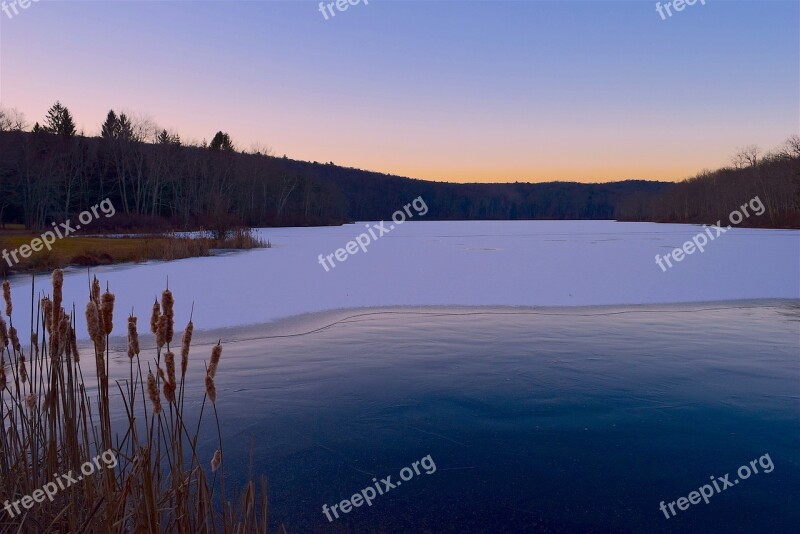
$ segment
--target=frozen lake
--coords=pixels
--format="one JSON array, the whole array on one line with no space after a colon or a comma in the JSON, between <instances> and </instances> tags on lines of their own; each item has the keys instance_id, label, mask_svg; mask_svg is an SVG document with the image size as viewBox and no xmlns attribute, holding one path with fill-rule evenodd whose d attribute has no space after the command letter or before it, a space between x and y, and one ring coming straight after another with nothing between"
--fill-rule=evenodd
<instances>
[{"instance_id":1,"label":"frozen lake","mask_svg":"<svg viewBox=\"0 0 800 534\"><path fill-rule=\"evenodd\" d=\"M223 332L223 356L216 379L229 486L249 473L251 450L254 474L268 476L271 531L286 532L743 532L795 533L800 517L800 424L798 415L800 302L731 302L721 306L673 305L551 309L509 308L439 308L342 311ZM399 483L401 469L430 454L437 471L413 477L374 501L329 522L322 511L388 476ZM202 399L204 363L217 336L199 336L190 356L186 404L193 422ZM661 502L671 503L726 473L733 486L668 518L658 509ZM214 423L206 418L199 456L210 459L217 445ZM738 468L767 454L772 463L765 468L739 481ZM124 352L112 356L112 378L128 377L129 361Z\"/></svg>"},{"instance_id":2,"label":"frozen lake","mask_svg":"<svg viewBox=\"0 0 800 534\"><path fill-rule=\"evenodd\" d=\"M485 221L463 222L409 221L389 232L327 272L317 257L330 255L366 230L364 223L334 227L262 229L259 234L271 241L274 248L232 253L214 257L97 268L92 271L116 293L118 310L133 310L142 318L148 317L152 303L168 281L177 299L176 318L178 325L186 324L192 300L196 329L212 329L258 324L306 313L362 307L443 305L450 306L568 306L646 304L776 298L800 299L800 231L732 229L709 243L703 253L695 252L664 272L655 262L656 254L664 255L704 230L701 226L603 221ZM69 271L65 285L65 303L76 302L80 334L85 336L82 314L87 292L86 270ZM20 332L26 332L28 312L21 296L30 294L30 276L13 279L16 302L15 324ZM49 281L39 276L36 289L50 292Z\"/></svg>"}]
</instances>

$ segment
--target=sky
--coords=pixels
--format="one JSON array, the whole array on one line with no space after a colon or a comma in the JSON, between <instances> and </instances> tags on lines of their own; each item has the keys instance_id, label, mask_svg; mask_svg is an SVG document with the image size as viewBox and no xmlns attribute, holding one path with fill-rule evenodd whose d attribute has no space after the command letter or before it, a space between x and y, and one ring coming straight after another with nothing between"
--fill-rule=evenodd
<instances>
[{"instance_id":1,"label":"sky","mask_svg":"<svg viewBox=\"0 0 800 534\"><path fill-rule=\"evenodd\" d=\"M56 99L68 107L86 135L96 135L109 109L149 117L160 126L178 132L184 140L210 140L218 129L229 133L238 149L248 150L258 143L279 155L426 179L458 182L679 180L728 164L737 147L754 144L769 150L800 131L800 1L700 0L662 20L653 1L442 1L364 0L326 19L315 1L130 1L40 0L9 16L0 10L0 106L22 110L29 122L41 121Z\"/></svg>"}]
</instances>

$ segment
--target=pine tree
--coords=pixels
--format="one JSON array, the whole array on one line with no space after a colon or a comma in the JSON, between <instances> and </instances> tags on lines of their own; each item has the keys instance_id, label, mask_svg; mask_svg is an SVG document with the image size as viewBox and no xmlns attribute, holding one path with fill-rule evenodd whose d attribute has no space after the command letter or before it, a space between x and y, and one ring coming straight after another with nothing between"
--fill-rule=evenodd
<instances>
[{"instance_id":1,"label":"pine tree","mask_svg":"<svg viewBox=\"0 0 800 534\"><path fill-rule=\"evenodd\" d=\"M131 121L123 112L119 117L119 127L118 138L126 140L133 140L134 136L133 127Z\"/></svg>"},{"instance_id":2,"label":"pine tree","mask_svg":"<svg viewBox=\"0 0 800 534\"><path fill-rule=\"evenodd\" d=\"M112 108L108 113L106 121L103 124L101 130L101 137L108 139L115 139L119 137L119 133L120 129L119 119L115 113Z\"/></svg>"},{"instance_id":3,"label":"pine tree","mask_svg":"<svg viewBox=\"0 0 800 534\"><path fill-rule=\"evenodd\" d=\"M221 131L216 133L209 146L210 150L232 152L235 150L230 137L228 134Z\"/></svg>"},{"instance_id":4,"label":"pine tree","mask_svg":"<svg viewBox=\"0 0 800 534\"><path fill-rule=\"evenodd\" d=\"M76 128L71 114L69 110L57 101L48 111L44 131L62 136L66 138L70 138L74 136L76 132Z\"/></svg>"}]
</instances>

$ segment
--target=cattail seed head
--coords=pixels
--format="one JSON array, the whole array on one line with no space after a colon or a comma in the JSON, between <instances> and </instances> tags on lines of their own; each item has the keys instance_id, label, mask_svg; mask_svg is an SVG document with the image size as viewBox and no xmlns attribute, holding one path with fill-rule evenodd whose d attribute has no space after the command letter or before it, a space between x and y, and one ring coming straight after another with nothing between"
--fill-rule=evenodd
<instances>
[{"instance_id":1,"label":"cattail seed head","mask_svg":"<svg viewBox=\"0 0 800 534\"><path fill-rule=\"evenodd\" d=\"M139 340L137 326L138 317L130 316L128 319L128 355L131 360L134 356L138 356L140 352Z\"/></svg>"},{"instance_id":2,"label":"cattail seed head","mask_svg":"<svg viewBox=\"0 0 800 534\"><path fill-rule=\"evenodd\" d=\"M33 394L28 394L26 397L25 401L29 410L34 411L36 407L37 401L37 397Z\"/></svg>"},{"instance_id":3,"label":"cattail seed head","mask_svg":"<svg viewBox=\"0 0 800 534\"><path fill-rule=\"evenodd\" d=\"M163 313L169 317L174 317L174 297L172 293L169 289L165 289L162 294L162 300L161 302Z\"/></svg>"},{"instance_id":4,"label":"cattail seed head","mask_svg":"<svg viewBox=\"0 0 800 534\"><path fill-rule=\"evenodd\" d=\"M186 373L188 365L188 359L193 333L193 322L190 320L184 332L182 337L181 358L181 374L183 378Z\"/></svg>"},{"instance_id":5,"label":"cattail seed head","mask_svg":"<svg viewBox=\"0 0 800 534\"><path fill-rule=\"evenodd\" d=\"M163 382L163 393L168 403L175 404L175 395L176 387L174 381L174 373L175 369L174 360L174 354L170 352L165 353L165 358L167 369L167 376L165 377L163 372L159 366L158 372Z\"/></svg>"},{"instance_id":6,"label":"cattail seed head","mask_svg":"<svg viewBox=\"0 0 800 534\"><path fill-rule=\"evenodd\" d=\"M52 317L53 307L52 302L48 297L44 297L41 301L41 307L43 315L44 324L46 328L48 334L52 334Z\"/></svg>"},{"instance_id":7,"label":"cattail seed head","mask_svg":"<svg viewBox=\"0 0 800 534\"><path fill-rule=\"evenodd\" d=\"M12 326L9 330L8 336L11 342L12 348L17 352L21 352L21 345L18 337L16 328Z\"/></svg>"},{"instance_id":8,"label":"cattail seed head","mask_svg":"<svg viewBox=\"0 0 800 534\"><path fill-rule=\"evenodd\" d=\"M19 378L22 383L26 382L28 376L26 366L26 360L24 355L20 355L18 362L18 370Z\"/></svg>"},{"instance_id":9,"label":"cattail seed head","mask_svg":"<svg viewBox=\"0 0 800 534\"><path fill-rule=\"evenodd\" d=\"M216 401L216 389L214 381L212 377L207 375L205 379L205 384L206 392L209 398L214 405Z\"/></svg>"},{"instance_id":10,"label":"cattail seed head","mask_svg":"<svg viewBox=\"0 0 800 534\"><path fill-rule=\"evenodd\" d=\"M100 314L96 301L90 300L87 304L86 313L87 329L91 339L94 342L96 354L102 354L105 350L105 337L100 322Z\"/></svg>"},{"instance_id":11,"label":"cattail seed head","mask_svg":"<svg viewBox=\"0 0 800 534\"><path fill-rule=\"evenodd\" d=\"M69 335L70 323L70 316L62 311L60 323L58 331L58 349L59 355L63 354L67 349L69 345L70 341Z\"/></svg>"},{"instance_id":12,"label":"cattail seed head","mask_svg":"<svg viewBox=\"0 0 800 534\"><path fill-rule=\"evenodd\" d=\"M150 326L151 332L155 335L157 335L159 318L161 314L160 306L157 300L156 300L153 305L151 317L150 322Z\"/></svg>"},{"instance_id":13,"label":"cattail seed head","mask_svg":"<svg viewBox=\"0 0 800 534\"><path fill-rule=\"evenodd\" d=\"M59 268L53 271L51 278L53 287L52 313L50 319L50 329L51 333L55 333L58 329L60 324L61 314L63 313L62 306L63 282L63 273Z\"/></svg>"},{"instance_id":14,"label":"cattail seed head","mask_svg":"<svg viewBox=\"0 0 800 534\"><path fill-rule=\"evenodd\" d=\"M167 352L165 355L165 363L167 371L167 379L173 386L176 382L175 365L175 356L173 352Z\"/></svg>"},{"instance_id":15,"label":"cattail seed head","mask_svg":"<svg viewBox=\"0 0 800 534\"><path fill-rule=\"evenodd\" d=\"M0 365L0 390L2 390L6 388L7 382L4 365Z\"/></svg>"},{"instance_id":16,"label":"cattail seed head","mask_svg":"<svg viewBox=\"0 0 800 534\"><path fill-rule=\"evenodd\" d=\"M175 385L169 380L160 366L158 368L158 374L160 378L163 383L162 388L165 398L169 403L175 403ZM174 353L172 356L172 361L173 375L174 373Z\"/></svg>"},{"instance_id":17,"label":"cattail seed head","mask_svg":"<svg viewBox=\"0 0 800 534\"><path fill-rule=\"evenodd\" d=\"M96 350L95 352L96 370L98 378L102 380L106 378L106 368L105 359L104 348L101 350Z\"/></svg>"},{"instance_id":18,"label":"cattail seed head","mask_svg":"<svg viewBox=\"0 0 800 534\"><path fill-rule=\"evenodd\" d=\"M211 463L212 472L214 472L221 466L222 460L221 450L217 449L212 458Z\"/></svg>"},{"instance_id":19,"label":"cattail seed head","mask_svg":"<svg viewBox=\"0 0 800 534\"><path fill-rule=\"evenodd\" d=\"M172 292L168 289L162 293L162 300L161 304L164 316L167 318L167 322L165 332L166 343L172 343L174 335L174 298Z\"/></svg>"},{"instance_id":20,"label":"cattail seed head","mask_svg":"<svg viewBox=\"0 0 800 534\"><path fill-rule=\"evenodd\" d=\"M2 288L3 296L5 303L5 313L9 318L12 314L13 306L12 304L10 288L10 282L6 279L2 284Z\"/></svg>"},{"instance_id":21,"label":"cattail seed head","mask_svg":"<svg viewBox=\"0 0 800 534\"><path fill-rule=\"evenodd\" d=\"M158 322L156 337L157 345L159 349L163 348L167 341L166 337L167 327L167 317L164 315L160 315Z\"/></svg>"},{"instance_id":22,"label":"cattail seed head","mask_svg":"<svg viewBox=\"0 0 800 534\"><path fill-rule=\"evenodd\" d=\"M99 304L101 296L101 289L100 284L96 276L93 279L91 287L91 299Z\"/></svg>"},{"instance_id":23,"label":"cattail seed head","mask_svg":"<svg viewBox=\"0 0 800 534\"><path fill-rule=\"evenodd\" d=\"M93 301L88 301L86 309L86 314L87 328L89 335L92 340L96 340L98 337L102 337L102 332L100 322L100 316L97 304Z\"/></svg>"},{"instance_id":24,"label":"cattail seed head","mask_svg":"<svg viewBox=\"0 0 800 534\"><path fill-rule=\"evenodd\" d=\"M64 277L62 269L55 269L52 274L51 278L54 291L60 297L62 293Z\"/></svg>"},{"instance_id":25,"label":"cattail seed head","mask_svg":"<svg viewBox=\"0 0 800 534\"><path fill-rule=\"evenodd\" d=\"M176 390L176 386L173 384L168 382L164 382L163 389L164 395L167 402L171 404L175 404L176 400L176 396L175 394Z\"/></svg>"},{"instance_id":26,"label":"cattail seed head","mask_svg":"<svg viewBox=\"0 0 800 534\"><path fill-rule=\"evenodd\" d=\"M107 291L101 296L101 305L100 307L101 311L102 323L105 335L110 335L113 329L113 315L115 296Z\"/></svg>"},{"instance_id":27,"label":"cattail seed head","mask_svg":"<svg viewBox=\"0 0 800 534\"><path fill-rule=\"evenodd\" d=\"M155 378L152 372L153 371L149 371L147 380L148 386L148 396L150 399L153 406L153 411L157 414L161 412L161 402Z\"/></svg>"},{"instance_id":28,"label":"cattail seed head","mask_svg":"<svg viewBox=\"0 0 800 534\"><path fill-rule=\"evenodd\" d=\"M7 325L2 317L0 317L0 352L2 352L2 349L8 346L9 342L9 335Z\"/></svg>"},{"instance_id":29,"label":"cattail seed head","mask_svg":"<svg viewBox=\"0 0 800 534\"><path fill-rule=\"evenodd\" d=\"M207 371L209 377L214 378L216 374L217 369L221 356L222 348L219 342L212 350L211 360Z\"/></svg>"}]
</instances>

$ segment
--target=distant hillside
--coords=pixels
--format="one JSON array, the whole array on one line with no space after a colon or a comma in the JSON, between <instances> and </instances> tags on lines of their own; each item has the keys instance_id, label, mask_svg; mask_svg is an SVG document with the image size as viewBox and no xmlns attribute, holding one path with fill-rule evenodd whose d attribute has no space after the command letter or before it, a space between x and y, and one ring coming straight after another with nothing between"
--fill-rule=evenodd
<instances>
[{"instance_id":1,"label":"distant hillside","mask_svg":"<svg viewBox=\"0 0 800 534\"><path fill-rule=\"evenodd\" d=\"M22 223L29 227L42 227L52 219L61 219L81 211L107 197L112 199L118 214L112 219L100 222L115 228L156 226L184 228L222 224L244 224L252 226L293 225L327 225L362 220L383 220L414 198L422 195L430 210L425 219L614 219L620 204L633 193L655 193L669 187L666 183L635 181L601 184L556 183L458 184L425 181L324 164L207 148L76 136L65 138L48 133L0 132L0 215L3 221Z\"/></svg>"},{"instance_id":2,"label":"distant hillside","mask_svg":"<svg viewBox=\"0 0 800 534\"><path fill-rule=\"evenodd\" d=\"M783 149L758 157L754 147L748 147L750 157L739 156L739 168L726 168L711 172L704 172L690 179L676 183L657 191L640 191L628 196L618 205L617 218L621 220L685 223L714 223L719 220L726 221L731 212L757 197L764 208L763 215L752 215L744 219L738 226L772 228L800 228L800 138L792 137Z\"/></svg>"},{"instance_id":3,"label":"distant hillside","mask_svg":"<svg viewBox=\"0 0 800 534\"><path fill-rule=\"evenodd\" d=\"M425 220L562 219L613 219L703 223L716 218L728 207L758 194L769 204L770 216L754 223L763 226L798 225L798 157L771 160L746 169L718 171L683 183L628 181L601 184L553 183L461 184L425 181L336 166L234 151L227 135L219 133L210 146L184 146L164 132L156 144L117 135L91 138L74 135L57 135L39 130L35 132L0 132L0 221L39 229L54 221L70 217L109 197L118 211L112 219L100 219L95 228L109 230L222 229L237 225L260 226L332 225L359 220L388 219L394 211L421 195L430 209Z\"/></svg>"}]
</instances>

